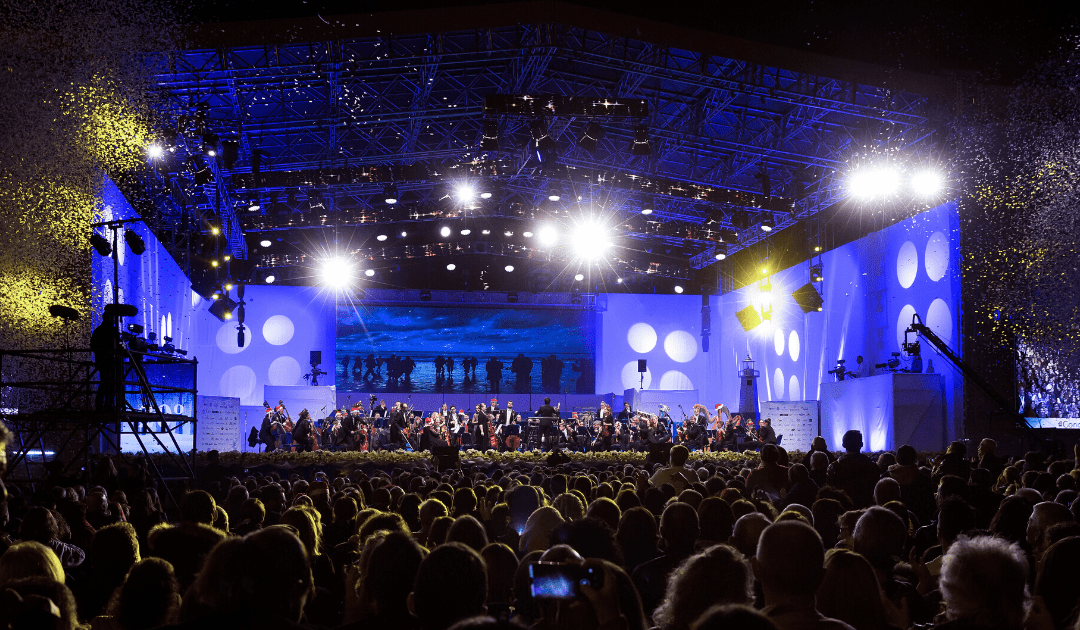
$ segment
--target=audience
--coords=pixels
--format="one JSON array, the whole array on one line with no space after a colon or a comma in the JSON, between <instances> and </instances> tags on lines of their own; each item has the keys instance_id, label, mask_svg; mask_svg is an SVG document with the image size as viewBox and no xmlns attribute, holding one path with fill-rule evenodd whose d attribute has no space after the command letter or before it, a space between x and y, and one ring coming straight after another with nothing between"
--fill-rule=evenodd
<instances>
[{"instance_id":1,"label":"audience","mask_svg":"<svg viewBox=\"0 0 1080 630\"><path fill-rule=\"evenodd\" d=\"M589 462L494 463L463 461L460 469L437 472L423 463L362 467L344 470L232 471L218 463L199 489L157 488L142 461L118 471L106 462L95 464L83 485L66 480L43 489L12 484L0 506L0 627L118 630L246 628L380 630L384 629L511 628L611 630L746 628L843 630L976 629L1076 630L1080 588L1073 574L1080 559L1076 459L1033 452L1009 459L992 439L980 442L976 457L959 441L941 457L922 457L910 446L868 456L861 433L850 430L843 438L844 453L837 458L819 437L805 457L767 444L756 466L752 455L702 459L680 446L672 447L668 465ZM590 569L604 582L579 584L575 599L532 598L529 571L537 560Z\"/></svg>"}]
</instances>

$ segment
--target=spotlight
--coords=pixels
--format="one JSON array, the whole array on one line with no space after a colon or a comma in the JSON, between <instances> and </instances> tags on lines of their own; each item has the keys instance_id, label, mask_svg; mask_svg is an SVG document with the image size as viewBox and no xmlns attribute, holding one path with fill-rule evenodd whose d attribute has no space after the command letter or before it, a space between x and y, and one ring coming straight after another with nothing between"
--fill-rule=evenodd
<instances>
[{"instance_id":1,"label":"spotlight","mask_svg":"<svg viewBox=\"0 0 1080 630\"><path fill-rule=\"evenodd\" d=\"M772 232L775 226L775 222L770 212L765 218L763 218L759 225L760 229L765 232Z\"/></svg>"},{"instance_id":2,"label":"spotlight","mask_svg":"<svg viewBox=\"0 0 1080 630\"><path fill-rule=\"evenodd\" d=\"M147 154L150 158L154 159L158 159L162 157L164 153L164 149L160 145L156 144L152 144L147 147Z\"/></svg>"},{"instance_id":3,"label":"spotlight","mask_svg":"<svg viewBox=\"0 0 1080 630\"><path fill-rule=\"evenodd\" d=\"M655 204L655 198L645 198L642 203L640 212L644 215L650 215L654 212Z\"/></svg>"},{"instance_id":4,"label":"spotlight","mask_svg":"<svg viewBox=\"0 0 1080 630\"><path fill-rule=\"evenodd\" d=\"M92 232L90 239L90 243L100 256L108 256L112 253L112 249L111 245L107 239L96 232Z\"/></svg>"},{"instance_id":5,"label":"spotlight","mask_svg":"<svg viewBox=\"0 0 1080 630\"><path fill-rule=\"evenodd\" d=\"M221 298L213 302L208 309L210 313L222 321L231 320L233 316L233 312L238 304L227 296L222 296Z\"/></svg>"},{"instance_id":6,"label":"spotlight","mask_svg":"<svg viewBox=\"0 0 1080 630\"><path fill-rule=\"evenodd\" d=\"M651 146L648 134L648 126L643 123L636 126L634 132L634 139L631 148L631 154L638 156L646 156L651 154Z\"/></svg>"},{"instance_id":7,"label":"spotlight","mask_svg":"<svg viewBox=\"0 0 1080 630\"><path fill-rule=\"evenodd\" d=\"M680 294L684 293L684 288L680 285L675 285L674 288L675 293Z\"/></svg>"},{"instance_id":8,"label":"spotlight","mask_svg":"<svg viewBox=\"0 0 1080 630\"><path fill-rule=\"evenodd\" d=\"M484 121L480 144L480 151L498 151L498 120L489 119Z\"/></svg>"},{"instance_id":9,"label":"spotlight","mask_svg":"<svg viewBox=\"0 0 1080 630\"><path fill-rule=\"evenodd\" d=\"M234 285L233 284L231 280L225 280L227 281L223 284L223 288L225 292L231 291Z\"/></svg>"},{"instance_id":10,"label":"spotlight","mask_svg":"<svg viewBox=\"0 0 1080 630\"><path fill-rule=\"evenodd\" d=\"M641 209L641 214L646 215L650 215L653 213L653 209L648 207L645 207Z\"/></svg>"},{"instance_id":11,"label":"spotlight","mask_svg":"<svg viewBox=\"0 0 1080 630\"><path fill-rule=\"evenodd\" d=\"M260 205L257 201L252 201L248 206L248 210L251 212L255 212L260 210L261 206Z\"/></svg>"},{"instance_id":12,"label":"spotlight","mask_svg":"<svg viewBox=\"0 0 1080 630\"><path fill-rule=\"evenodd\" d=\"M432 293L428 290L424 290L420 292L420 301L425 302L429 302L432 298Z\"/></svg>"},{"instance_id":13,"label":"spotlight","mask_svg":"<svg viewBox=\"0 0 1080 630\"><path fill-rule=\"evenodd\" d=\"M579 282L584 280L584 275L580 273L579 273L574 276L575 281Z\"/></svg>"},{"instance_id":14,"label":"spotlight","mask_svg":"<svg viewBox=\"0 0 1080 630\"><path fill-rule=\"evenodd\" d=\"M220 300L222 297L222 292L220 288L220 287L213 290L210 296L212 300Z\"/></svg>"},{"instance_id":15,"label":"spotlight","mask_svg":"<svg viewBox=\"0 0 1080 630\"><path fill-rule=\"evenodd\" d=\"M823 270L821 266L814 266L810 268L810 272L811 282L823 282Z\"/></svg>"},{"instance_id":16,"label":"spotlight","mask_svg":"<svg viewBox=\"0 0 1080 630\"><path fill-rule=\"evenodd\" d=\"M616 279L616 283L618 284L622 284L623 283L623 279L620 277Z\"/></svg>"},{"instance_id":17,"label":"spotlight","mask_svg":"<svg viewBox=\"0 0 1080 630\"><path fill-rule=\"evenodd\" d=\"M552 246L557 240L557 234L554 228L550 226L544 226L539 230L538 237L542 246Z\"/></svg>"},{"instance_id":18,"label":"spotlight","mask_svg":"<svg viewBox=\"0 0 1080 630\"><path fill-rule=\"evenodd\" d=\"M531 238L533 235L534 234L530 231L525 231L521 234L526 238Z\"/></svg>"},{"instance_id":19,"label":"spotlight","mask_svg":"<svg viewBox=\"0 0 1080 630\"><path fill-rule=\"evenodd\" d=\"M574 226L571 237L571 249L579 257L587 260L601 256L607 248L611 246L609 228L595 221L588 220Z\"/></svg>"},{"instance_id":20,"label":"spotlight","mask_svg":"<svg viewBox=\"0 0 1080 630\"><path fill-rule=\"evenodd\" d=\"M223 256L223 260L226 262L230 261L232 257L231 256L230 254L226 254Z\"/></svg>"},{"instance_id":21,"label":"spotlight","mask_svg":"<svg viewBox=\"0 0 1080 630\"><path fill-rule=\"evenodd\" d=\"M272 244L272 243L269 239L265 239L260 241L260 246L264 248L269 248Z\"/></svg>"},{"instance_id":22,"label":"spotlight","mask_svg":"<svg viewBox=\"0 0 1080 630\"><path fill-rule=\"evenodd\" d=\"M467 236L471 234L471 229L463 229L460 231L460 235Z\"/></svg>"},{"instance_id":23,"label":"spotlight","mask_svg":"<svg viewBox=\"0 0 1080 630\"><path fill-rule=\"evenodd\" d=\"M479 194L480 199L489 199L493 196L492 192L488 191L484 191Z\"/></svg>"},{"instance_id":24,"label":"spotlight","mask_svg":"<svg viewBox=\"0 0 1080 630\"><path fill-rule=\"evenodd\" d=\"M555 146L554 140L549 135L545 124L542 119L534 119L530 124L530 131L535 144L535 148L538 153L544 153L554 150Z\"/></svg>"},{"instance_id":25,"label":"spotlight","mask_svg":"<svg viewBox=\"0 0 1080 630\"><path fill-rule=\"evenodd\" d=\"M142 254L146 248L145 243L140 235L133 230L129 229L124 231L124 239L133 254L137 256Z\"/></svg>"},{"instance_id":26,"label":"spotlight","mask_svg":"<svg viewBox=\"0 0 1080 630\"><path fill-rule=\"evenodd\" d=\"M333 256L325 259L321 261L319 272L320 280L322 285L333 290L338 291L346 289L352 282L355 271L354 264L348 258L341 256Z\"/></svg>"},{"instance_id":27,"label":"spotlight","mask_svg":"<svg viewBox=\"0 0 1080 630\"><path fill-rule=\"evenodd\" d=\"M821 252L823 248L819 245L815 245L813 249L814 252Z\"/></svg>"},{"instance_id":28,"label":"spotlight","mask_svg":"<svg viewBox=\"0 0 1080 630\"><path fill-rule=\"evenodd\" d=\"M561 191L560 187L556 184L552 184L549 189L548 197L549 201L556 202L560 201L561 197Z\"/></svg>"},{"instance_id":29,"label":"spotlight","mask_svg":"<svg viewBox=\"0 0 1080 630\"><path fill-rule=\"evenodd\" d=\"M870 199L876 197L885 197L895 194L899 187L899 175L895 168L888 167L872 167L856 170L848 176L847 187L852 196L862 199Z\"/></svg>"},{"instance_id":30,"label":"spotlight","mask_svg":"<svg viewBox=\"0 0 1080 630\"><path fill-rule=\"evenodd\" d=\"M582 135L578 142L578 146L590 152L594 152L597 147L599 139L603 137L603 129L597 122L589 122L586 126Z\"/></svg>"},{"instance_id":31,"label":"spotlight","mask_svg":"<svg viewBox=\"0 0 1080 630\"><path fill-rule=\"evenodd\" d=\"M365 271L365 276L369 277L373 277L375 274L375 270L371 269L369 269Z\"/></svg>"},{"instance_id":32,"label":"spotlight","mask_svg":"<svg viewBox=\"0 0 1080 630\"><path fill-rule=\"evenodd\" d=\"M219 266L219 262L216 260L211 260L210 264L211 264L212 267L216 268Z\"/></svg>"},{"instance_id":33,"label":"spotlight","mask_svg":"<svg viewBox=\"0 0 1080 630\"><path fill-rule=\"evenodd\" d=\"M272 274L265 276L265 281L267 284L271 284L275 282L276 278L273 274Z\"/></svg>"},{"instance_id":34,"label":"spotlight","mask_svg":"<svg viewBox=\"0 0 1080 630\"><path fill-rule=\"evenodd\" d=\"M203 150L206 155L214 158L217 154L216 148L218 140L218 135L208 132L203 135L202 140Z\"/></svg>"},{"instance_id":35,"label":"spotlight","mask_svg":"<svg viewBox=\"0 0 1080 630\"><path fill-rule=\"evenodd\" d=\"M220 235L220 230L218 227L214 226L210 229L212 235L216 236Z\"/></svg>"},{"instance_id":36,"label":"spotlight","mask_svg":"<svg viewBox=\"0 0 1080 630\"><path fill-rule=\"evenodd\" d=\"M441 236L445 238L450 236L452 232L450 228L445 226L441 228L440 232Z\"/></svg>"},{"instance_id":37,"label":"spotlight","mask_svg":"<svg viewBox=\"0 0 1080 630\"><path fill-rule=\"evenodd\" d=\"M716 247L714 258L719 261L726 259L728 251L727 244L722 244Z\"/></svg>"},{"instance_id":38,"label":"spotlight","mask_svg":"<svg viewBox=\"0 0 1080 630\"><path fill-rule=\"evenodd\" d=\"M384 186L384 202L390 205L396 204L398 201L398 192L396 184L391 183Z\"/></svg>"},{"instance_id":39,"label":"spotlight","mask_svg":"<svg viewBox=\"0 0 1080 630\"><path fill-rule=\"evenodd\" d=\"M514 267L513 265L505 265L504 270L508 273L509 273L513 272L515 268Z\"/></svg>"},{"instance_id":40,"label":"spotlight","mask_svg":"<svg viewBox=\"0 0 1080 630\"><path fill-rule=\"evenodd\" d=\"M942 176L938 172L931 170L925 170L917 173L912 177L911 184L914 193L921 197L934 197L940 193L944 184Z\"/></svg>"},{"instance_id":41,"label":"spotlight","mask_svg":"<svg viewBox=\"0 0 1080 630\"><path fill-rule=\"evenodd\" d=\"M376 236L376 240L380 242L386 241L388 237L388 236L384 234L380 234Z\"/></svg>"},{"instance_id":42,"label":"spotlight","mask_svg":"<svg viewBox=\"0 0 1080 630\"><path fill-rule=\"evenodd\" d=\"M407 236L407 232L406 231L402 231L400 234L401 239L402 238L404 238Z\"/></svg>"},{"instance_id":43,"label":"spotlight","mask_svg":"<svg viewBox=\"0 0 1080 630\"><path fill-rule=\"evenodd\" d=\"M504 231L504 236L507 237L511 237L513 236L513 232L511 230L508 230Z\"/></svg>"},{"instance_id":44,"label":"spotlight","mask_svg":"<svg viewBox=\"0 0 1080 630\"><path fill-rule=\"evenodd\" d=\"M483 235L490 235L491 231L488 229L483 229L481 233Z\"/></svg>"},{"instance_id":45,"label":"spotlight","mask_svg":"<svg viewBox=\"0 0 1080 630\"><path fill-rule=\"evenodd\" d=\"M476 191L474 187L468 184L460 184L455 191L455 195L458 202L462 204L469 204L476 200Z\"/></svg>"},{"instance_id":46,"label":"spotlight","mask_svg":"<svg viewBox=\"0 0 1080 630\"><path fill-rule=\"evenodd\" d=\"M456 268L456 264L452 263L450 263L446 265L446 269L449 271L454 271Z\"/></svg>"}]
</instances>

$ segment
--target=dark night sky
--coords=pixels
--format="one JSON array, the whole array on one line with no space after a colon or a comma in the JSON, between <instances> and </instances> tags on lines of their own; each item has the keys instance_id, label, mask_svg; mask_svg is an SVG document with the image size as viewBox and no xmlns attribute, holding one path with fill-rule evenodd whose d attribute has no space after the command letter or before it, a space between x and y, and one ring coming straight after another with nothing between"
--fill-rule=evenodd
<instances>
[{"instance_id":1,"label":"dark night sky","mask_svg":"<svg viewBox=\"0 0 1080 630\"><path fill-rule=\"evenodd\" d=\"M573 3L771 44L928 73L955 72L998 83L1013 83L1054 48L1061 46L1067 33L1077 31L1080 3L1006 0L918 0L902 3L867 2L863 0L760 0L753 2L690 0L568 0ZM505 0L297 0L270 2L261 0L212 0L200 3L192 17L194 21L234 21L261 18L330 15L444 7L502 4Z\"/></svg>"}]
</instances>

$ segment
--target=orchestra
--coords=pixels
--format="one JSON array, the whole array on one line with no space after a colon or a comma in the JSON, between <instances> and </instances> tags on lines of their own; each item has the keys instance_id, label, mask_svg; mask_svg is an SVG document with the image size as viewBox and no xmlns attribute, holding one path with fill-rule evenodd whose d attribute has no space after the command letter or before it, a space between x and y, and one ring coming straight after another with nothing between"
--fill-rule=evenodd
<instances>
[{"instance_id":1,"label":"orchestra","mask_svg":"<svg viewBox=\"0 0 1080 630\"><path fill-rule=\"evenodd\" d=\"M471 417L446 404L426 414L396 400L391 407L371 396L369 407L352 401L317 421L304 409L295 424L283 401L273 406L264 401L264 415L257 434L266 451L298 452L323 450L338 451L421 450L450 446L461 450L542 451L564 450L584 452L619 451L647 452L651 444L679 443L693 450L720 452L759 449L765 444L777 444L777 437L769 419L762 419L760 430L753 418L731 413L726 405L717 403L712 414L704 404L693 404L690 415L678 404L683 420L675 421L667 405L660 405L655 413L634 409L628 401L617 415L605 401L597 408L570 412L570 417L563 417L558 405L552 407L549 400L535 413L519 413L511 400L500 410L498 399L476 404Z\"/></svg>"}]
</instances>

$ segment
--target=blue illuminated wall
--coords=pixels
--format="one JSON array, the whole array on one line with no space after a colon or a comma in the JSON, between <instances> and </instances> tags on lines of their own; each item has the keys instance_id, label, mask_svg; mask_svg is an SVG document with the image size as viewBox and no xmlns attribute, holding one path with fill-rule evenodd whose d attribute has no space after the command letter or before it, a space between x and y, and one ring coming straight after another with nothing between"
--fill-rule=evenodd
<instances>
[{"instance_id":1,"label":"blue illuminated wall","mask_svg":"<svg viewBox=\"0 0 1080 630\"><path fill-rule=\"evenodd\" d=\"M819 400L819 383L835 378L827 372L835 367L838 359L845 359L848 370L854 371L858 354L871 364L884 363L902 348L903 334L915 312L960 355L958 222L955 204L949 203L822 254L824 311L803 314L790 294L809 280L809 264L799 265L770 276L771 291L763 292L757 283L713 299L716 353L710 353L708 370L716 386L710 393L730 405L738 402L739 372L742 359L750 354L760 375L759 396L761 400ZM951 439L955 437L955 427L962 426L962 380L955 370L923 343L924 369L944 375ZM745 333L734 314L751 303L760 307L762 301L772 301L773 319ZM827 436L831 446L838 446L841 436ZM873 435L868 446L874 447Z\"/></svg>"}]
</instances>

